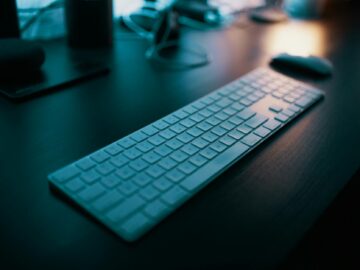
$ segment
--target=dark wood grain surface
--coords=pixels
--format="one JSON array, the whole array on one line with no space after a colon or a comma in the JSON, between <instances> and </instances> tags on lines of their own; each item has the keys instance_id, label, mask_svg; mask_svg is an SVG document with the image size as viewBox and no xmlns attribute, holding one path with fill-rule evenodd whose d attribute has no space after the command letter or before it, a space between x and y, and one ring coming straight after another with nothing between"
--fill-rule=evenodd
<instances>
[{"instance_id":1,"label":"dark wood grain surface","mask_svg":"<svg viewBox=\"0 0 360 270\"><path fill-rule=\"evenodd\" d=\"M357 12L350 6L331 13L321 21L294 21L272 25L257 24L244 20L231 28L215 31L184 31L181 42L199 42L212 56L213 62L206 67L182 71L169 70L151 63L144 58L147 43L138 39L128 39L119 34L112 49L100 51L71 51L62 40L45 43L47 54L63 57L103 59L113 70L109 75L60 91L18 103L0 97L0 268L55 269L77 268L86 269L245 269L266 269L276 267L296 245L351 178L360 165L360 27ZM181 107L261 65L266 65L273 54L285 50L302 53L311 53L327 57L335 64L334 77L323 80L292 74L297 78L323 89L326 93L326 99L290 125L222 175L137 243L129 245L51 192L46 179L49 173L122 137ZM56 63L46 63L46 68L56 68Z\"/></svg>"}]
</instances>

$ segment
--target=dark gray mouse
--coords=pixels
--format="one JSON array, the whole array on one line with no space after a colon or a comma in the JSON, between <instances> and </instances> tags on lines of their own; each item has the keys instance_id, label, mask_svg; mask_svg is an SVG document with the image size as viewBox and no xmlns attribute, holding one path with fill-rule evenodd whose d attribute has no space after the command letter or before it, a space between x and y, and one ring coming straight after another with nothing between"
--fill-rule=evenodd
<instances>
[{"instance_id":1,"label":"dark gray mouse","mask_svg":"<svg viewBox=\"0 0 360 270\"><path fill-rule=\"evenodd\" d=\"M307 57L292 55L285 53L281 53L272 58L271 64L278 67L283 68L295 69L300 71L309 73L321 76L330 76L333 71L333 66L329 60L322 58L314 56L307 56Z\"/></svg>"}]
</instances>

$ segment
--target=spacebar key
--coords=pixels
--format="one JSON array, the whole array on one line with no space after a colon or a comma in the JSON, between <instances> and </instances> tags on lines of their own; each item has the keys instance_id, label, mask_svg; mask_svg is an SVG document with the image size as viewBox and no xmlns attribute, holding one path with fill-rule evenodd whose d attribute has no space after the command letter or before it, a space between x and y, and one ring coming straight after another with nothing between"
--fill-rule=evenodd
<instances>
[{"instance_id":1,"label":"spacebar key","mask_svg":"<svg viewBox=\"0 0 360 270\"><path fill-rule=\"evenodd\" d=\"M211 181L219 175L226 169L242 157L242 155L250 148L242 143L238 142L221 154L215 158L210 162L199 170L184 180L181 184L186 189L191 192L196 191L194 190L199 189L206 184Z\"/></svg>"}]
</instances>

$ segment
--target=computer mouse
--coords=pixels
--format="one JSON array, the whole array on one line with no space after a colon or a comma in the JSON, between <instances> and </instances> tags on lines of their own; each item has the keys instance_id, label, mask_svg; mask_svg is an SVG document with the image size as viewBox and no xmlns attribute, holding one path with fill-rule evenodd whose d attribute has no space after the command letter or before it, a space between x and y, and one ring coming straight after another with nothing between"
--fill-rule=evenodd
<instances>
[{"instance_id":1,"label":"computer mouse","mask_svg":"<svg viewBox=\"0 0 360 270\"><path fill-rule=\"evenodd\" d=\"M43 48L35 42L12 38L6 39L0 39L0 77L9 76L16 76L19 78L29 73L35 72L40 70L42 65L45 60L45 52Z\"/></svg>"},{"instance_id":2,"label":"computer mouse","mask_svg":"<svg viewBox=\"0 0 360 270\"><path fill-rule=\"evenodd\" d=\"M287 68L297 70L303 72L309 73L320 76L330 76L333 71L333 66L329 60L322 58L314 56L307 56L307 57L288 54L289 53L282 53L273 57L271 61L271 65L275 66L282 68Z\"/></svg>"}]
</instances>

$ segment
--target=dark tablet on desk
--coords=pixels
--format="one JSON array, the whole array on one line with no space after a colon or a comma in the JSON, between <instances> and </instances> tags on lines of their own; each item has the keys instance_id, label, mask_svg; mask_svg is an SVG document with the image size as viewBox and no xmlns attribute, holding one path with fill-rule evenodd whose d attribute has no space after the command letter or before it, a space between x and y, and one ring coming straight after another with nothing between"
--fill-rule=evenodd
<instances>
[{"instance_id":1,"label":"dark tablet on desk","mask_svg":"<svg viewBox=\"0 0 360 270\"><path fill-rule=\"evenodd\" d=\"M57 57L56 61L46 62L42 69L28 74L15 74L10 77L8 76L0 76L0 93L11 99L16 99L18 100L28 98L32 96L41 94L48 91L63 89L77 83L79 83L98 76L105 74L109 72L109 68L100 62L89 61L85 60L77 61L64 57Z\"/></svg>"}]
</instances>

